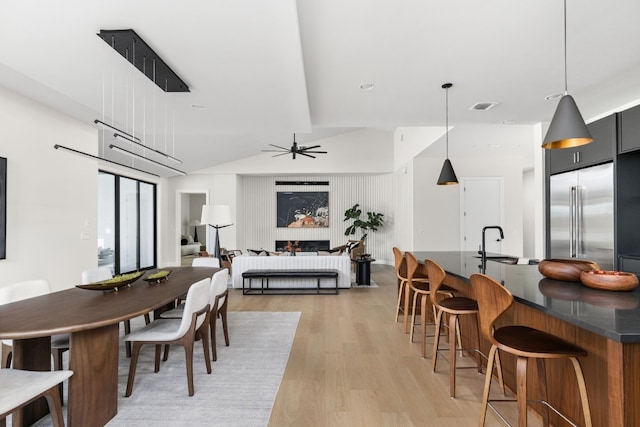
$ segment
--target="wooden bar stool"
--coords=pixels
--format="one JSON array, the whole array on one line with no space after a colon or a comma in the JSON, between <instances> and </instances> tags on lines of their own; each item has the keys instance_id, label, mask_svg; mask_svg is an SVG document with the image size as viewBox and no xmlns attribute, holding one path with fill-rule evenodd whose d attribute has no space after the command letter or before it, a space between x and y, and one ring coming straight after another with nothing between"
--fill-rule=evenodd
<instances>
[{"instance_id":1,"label":"wooden bar stool","mask_svg":"<svg viewBox=\"0 0 640 427\"><path fill-rule=\"evenodd\" d=\"M425 283L417 282L413 279L416 272L420 272L422 276L428 277L424 264L420 264L412 253L406 251L405 255L407 262L407 267L408 283L413 294L413 302L411 314L410 337L410 342L413 342L417 304L418 297L420 298L421 304L420 318L421 322L422 348L421 353L422 357L426 357L426 323L427 306L429 301L430 289L430 282ZM443 293L452 297L454 290L446 285L442 285L438 292ZM433 317L436 317L435 307L432 306Z\"/></svg>"},{"instance_id":2,"label":"wooden bar stool","mask_svg":"<svg viewBox=\"0 0 640 427\"><path fill-rule=\"evenodd\" d=\"M431 260L427 259L425 265L430 280L431 294L431 301L436 310L436 316L432 363L432 369L435 373L439 346L439 341L443 315L445 313L449 315L449 365L450 387L450 396L455 397L456 378L455 374L456 366L456 337L459 344L458 350L463 351L459 325L459 316L467 315L471 316L476 327L475 336L476 348L466 350L476 352L479 356L486 357L480 350L478 323L478 305L476 300L465 297L457 297L438 299L437 295L447 275L440 265ZM504 386L499 356L496 354L496 367L501 390L504 396ZM480 357L476 358L478 372L482 374L482 365Z\"/></svg>"},{"instance_id":3,"label":"wooden bar stool","mask_svg":"<svg viewBox=\"0 0 640 427\"><path fill-rule=\"evenodd\" d=\"M393 250L395 262L395 271L398 282L398 295L395 319L397 323L400 312L403 311L403 327L404 333L408 333L408 317L410 298L410 288L408 283L406 259L397 247L393 247ZM428 283L428 277L418 270L413 277L413 282ZM404 307L402 307L402 302L404 298Z\"/></svg>"},{"instance_id":4,"label":"wooden bar stool","mask_svg":"<svg viewBox=\"0 0 640 427\"><path fill-rule=\"evenodd\" d=\"M517 357L516 371L518 416L518 426L523 427L527 425L527 365L530 358L536 359L537 363L541 397L543 425L548 426L548 407L572 424L576 425L561 414L546 401L546 373L544 359L568 359L574 368L581 400L585 426L592 427L592 422L584 377L578 357L587 356L587 352L583 349L554 335L526 326L506 326L493 330L493 326L497 318L507 310L513 303L514 299L512 294L505 288L490 277L480 274L473 274L470 280L478 302L481 329L484 335L491 341L492 345L488 359L488 367L492 365L498 349L512 354ZM492 376L491 369L487 369L480 419L480 427L484 426L488 406L495 410L489 399L489 395Z\"/></svg>"}]
</instances>

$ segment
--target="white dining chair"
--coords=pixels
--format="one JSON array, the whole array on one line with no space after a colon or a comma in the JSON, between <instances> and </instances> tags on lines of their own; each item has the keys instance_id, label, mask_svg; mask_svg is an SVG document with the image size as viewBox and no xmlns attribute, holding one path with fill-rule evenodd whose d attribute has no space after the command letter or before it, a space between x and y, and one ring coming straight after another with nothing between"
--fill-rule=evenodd
<instances>
[{"instance_id":1,"label":"white dining chair","mask_svg":"<svg viewBox=\"0 0 640 427\"><path fill-rule=\"evenodd\" d=\"M138 358L142 344L155 344L155 366L154 372L158 372L160 365L161 346L178 344L183 346L185 350L188 390L190 396L194 395L193 372L193 352L194 344L197 338L202 339L207 373L211 374L211 367L209 351L208 321L209 307L210 279L208 278L197 282L190 287L187 293L183 315L180 319L157 319L144 327L124 337L125 340L132 343L132 352L126 392L124 397L129 397L132 392Z\"/></svg>"},{"instance_id":2,"label":"white dining chair","mask_svg":"<svg viewBox=\"0 0 640 427\"><path fill-rule=\"evenodd\" d=\"M69 370L51 371L31 371L12 369L0 369L0 427L6 427L6 417L17 410L41 397L46 398L54 427L64 427L62 408L62 401L58 386L65 380L72 376L73 372Z\"/></svg>"},{"instance_id":3,"label":"white dining chair","mask_svg":"<svg viewBox=\"0 0 640 427\"><path fill-rule=\"evenodd\" d=\"M51 288L48 282L42 279L12 283L0 287L0 305L15 302L32 298L47 294L51 292ZM51 349L54 362L54 368L58 370L62 370L62 353L69 349L69 334L53 335L51 341ZM7 368L11 367L13 340L2 340L2 367Z\"/></svg>"},{"instance_id":4,"label":"white dining chair","mask_svg":"<svg viewBox=\"0 0 640 427\"><path fill-rule=\"evenodd\" d=\"M197 267L209 267L220 268L220 262L218 258L210 257L197 257L199 258L194 258L192 262L192 266Z\"/></svg>"},{"instance_id":5,"label":"white dining chair","mask_svg":"<svg viewBox=\"0 0 640 427\"><path fill-rule=\"evenodd\" d=\"M212 360L217 361L216 336L216 326L218 314L222 321L223 330L226 346L229 346L229 340L227 322L228 277L229 273L227 269L222 269L213 274L211 281L209 300L210 307L209 326L210 332ZM181 304L174 309L161 313L160 318L174 319L182 317L184 309L184 304ZM163 360L166 361L168 357L169 346L165 346L165 350Z\"/></svg>"}]
</instances>

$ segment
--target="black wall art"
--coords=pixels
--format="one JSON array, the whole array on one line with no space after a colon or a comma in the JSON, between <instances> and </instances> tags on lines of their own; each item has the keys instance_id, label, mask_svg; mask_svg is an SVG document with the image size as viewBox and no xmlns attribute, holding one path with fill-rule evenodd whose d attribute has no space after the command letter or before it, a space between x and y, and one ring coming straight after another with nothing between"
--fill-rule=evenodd
<instances>
[{"instance_id":1,"label":"black wall art","mask_svg":"<svg viewBox=\"0 0 640 427\"><path fill-rule=\"evenodd\" d=\"M0 157L0 259L6 259L6 209L7 199L6 194L7 184L6 186L7 178L7 159L3 157Z\"/></svg>"},{"instance_id":2,"label":"black wall art","mask_svg":"<svg viewBox=\"0 0 640 427\"><path fill-rule=\"evenodd\" d=\"M300 228L324 228L329 226L328 192L277 192L277 227Z\"/></svg>"}]
</instances>

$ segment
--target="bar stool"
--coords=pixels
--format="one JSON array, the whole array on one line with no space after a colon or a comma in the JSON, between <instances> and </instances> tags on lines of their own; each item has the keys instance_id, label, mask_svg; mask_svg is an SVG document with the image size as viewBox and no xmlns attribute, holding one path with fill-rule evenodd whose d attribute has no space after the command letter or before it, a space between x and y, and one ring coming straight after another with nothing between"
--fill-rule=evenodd
<instances>
[{"instance_id":1,"label":"bar stool","mask_svg":"<svg viewBox=\"0 0 640 427\"><path fill-rule=\"evenodd\" d=\"M455 378L456 362L456 342L459 343L459 350L463 351L459 325L459 316L466 315L470 315L473 319L476 329L475 333L476 347L467 351L475 351L480 356L487 358L480 350L479 334L477 314L478 314L478 305L476 301L470 298L464 297L455 297L438 300L437 294L444 281L446 274L440 265L431 260L427 259L425 262L427 272L430 279L431 295L431 301L436 310L436 316L432 363L432 369L435 373L439 346L439 341L443 315L445 313L449 315L449 366L450 388L450 396L455 398L456 376ZM499 382L502 393L504 396L504 386L499 356L496 354L496 365ZM478 373L482 373L482 365L480 357L476 357Z\"/></svg>"},{"instance_id":2,"label":"bar stool","mask_svg":"<svg viewBox=\"0 0 640 427\"><path fill-rule=\"evenodd\" d=\"M488 367L492 365L498 349L512 354L517 357L516 371L518 415L518 426L523 427L527 426L527 363L530 358L536 358L540 385L541 401L544 409L542 414L543 420L543 425L548 425L548 408L559 414L567 421L576 426L561 414L546 401L546 373L544 359L569 359L575 371L586 426L591 427L592 424L584 377L578 357L586 356L587 352L583 349L554 335L526 326L506 326L493 330L493 326L497 318L502 314L512 305L514 300L513 296L508 290L491 278L482 274L475 274L469 277L478 302L481 329L484 335L491 341L492 345L488 359ZM487 369L480 419L480 427L484 426L488 406L495 410L489 398L492 375L492 369Z\"/></svg>"},{"instance_id":3,"label":"bar stool","mask_svg":"<svg viewBox=\"0 0 640 427\"><path fill-rule=\"evenodd\" d=\"M418 270L424 276L428 277L425 269L424 264L419 264L414 255L410 252L406 252L405 255L407 262L408 283L413 294L413 302L411 314L410 337L410 342L413 342L413 338L415 325L415 315L417 307L417 301L419 296L421 303L421 307L420 318L421 322L422 348L421 353L422 357L426 357L426 323L427 303L429 302L430 288L430 283L421 283L413 280L414 275ZM442 285L437 293L442 293L453 297L454 290L446 285ZM436 317L435 307L432 306L433 317Z\"/></svg>"},{"instance_id":4,"label":"bar stool","mask_svg":"<svg viewBox=\"0 0 640 427\"><path fill-rule=\"evenodd\" d=\"M410 297L410 288L408 283L406 259L403 255L399 248L393 246L393 250L395 262L395 272L398 282L398 295L395 319L396 323L397 321L402 307L403 314L403 325L404 333L408 333L408 317ZM428 277L418 270L413 277L413 282L427 283L429 282ZM404 309L401 305L404 298Z\"/></svg>"}]
</instances>

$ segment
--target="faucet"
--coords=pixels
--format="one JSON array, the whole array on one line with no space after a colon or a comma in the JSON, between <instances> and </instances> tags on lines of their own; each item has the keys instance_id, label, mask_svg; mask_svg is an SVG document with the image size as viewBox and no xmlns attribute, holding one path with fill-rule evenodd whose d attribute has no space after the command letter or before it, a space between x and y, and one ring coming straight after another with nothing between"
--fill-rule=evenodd
<instances>
[{"instance_id":1,"label":"faucet","mask_svg":"<svg viewBox=\"0 0 640 427\"><path fill-rule=\"evenodd\" d=\"M485 237L485 233L487 229L495 229L499 230L500 234L500 240L504 239L504 235L503 230L500 226L484 226L482 230L482 246L481 250L482 260L482 266L486 265L486 254Z\"/></svg>"}]
</instances>

